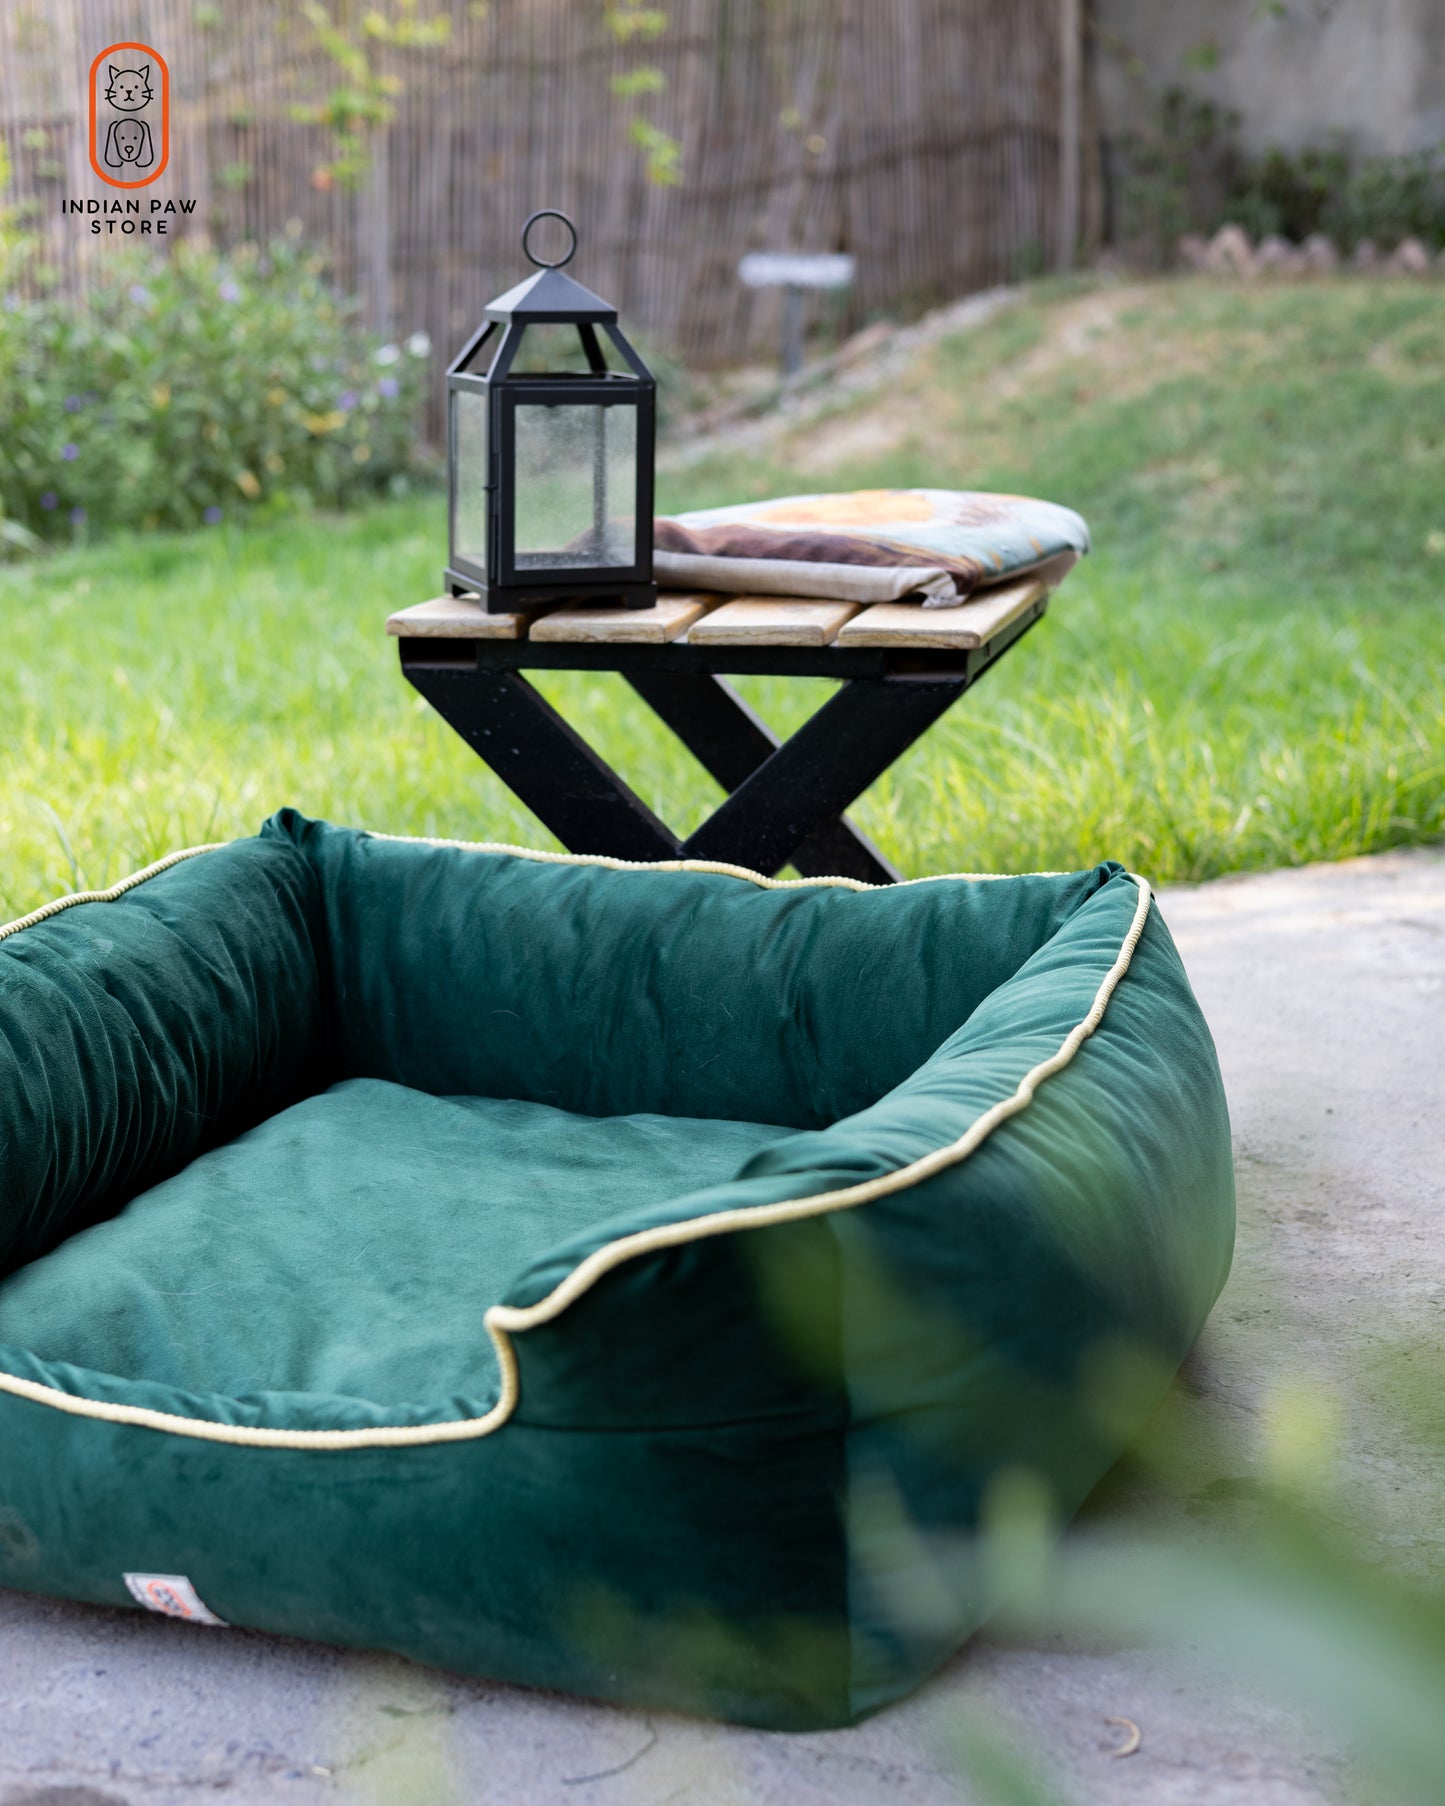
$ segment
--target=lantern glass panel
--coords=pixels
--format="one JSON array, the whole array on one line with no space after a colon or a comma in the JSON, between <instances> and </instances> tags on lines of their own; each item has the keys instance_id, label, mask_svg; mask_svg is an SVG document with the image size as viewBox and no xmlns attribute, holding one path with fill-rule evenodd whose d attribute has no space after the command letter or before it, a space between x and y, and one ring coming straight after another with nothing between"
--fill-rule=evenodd
<instances>
[{"instance_id":1,"label":"lantern glass panel","mask_svg":"<svg viewBox=\"0 0 1445 1806\"><path fill-rule=\"evenodd\" d=\"M452 470L453 554L483 567L487 560L489 399L485 392L459 389L452 391Z\"/></svg>"},{"instance_id":2,"label":"lantern glass panel","mask_svg":"<svg viewBox=\"0 0 1445 1806\"><path fill-rule=\"evenodd\" d=\"M515 410L515 564L518 571L557 568L629 568L636 560L637 417L634 405L531 404L519 402Z\"/></svg>"}]
</instances>

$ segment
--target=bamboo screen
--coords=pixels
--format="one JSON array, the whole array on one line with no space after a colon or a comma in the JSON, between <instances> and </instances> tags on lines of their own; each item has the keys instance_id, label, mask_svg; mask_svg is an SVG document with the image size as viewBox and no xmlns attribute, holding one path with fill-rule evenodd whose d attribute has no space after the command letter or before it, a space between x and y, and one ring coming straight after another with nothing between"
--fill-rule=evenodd
<instances>
[{"instance_id":1,"label":"bamboo screen","mask_svg":"<svg viewBox=\"0 0 1445 1806\"><path fill-rule=\"evenodd\" d=\"M10 195L38 235L50 283L75 294L117 243L60 211L63 197L112 197L87 162L86 80L92 56L116 40L143 39L167 58L173 85L171 165L142 198L195 197L196 212L169 227L227 245L290 230L324 246L336 282L362 295L370 323L393 333L424 329L449 354L490 296L525 274L517 230L535 207L562 206L578 221L582 246L572 272L617 304L645 343L703 365L774 350L780 298L742 289L735 266L747 250L848 250L858 259L857 286L834 310L839 330L881 313L908 313L1052 262L1061 213L1061 0L655 0L667 24L659 37L620 42L605 22L605 0L418 0L415 17L451 12L450 41L434 48L377 50L380 65L400 83L394 119L377 129L371 162L352 187L327 177L337 146L324 127L297 121L296 110L345 84L296 0L0 0L0 122L14 162ZM1099 181L1086 114L1075 216L1086 239L1097 227ZM677 142L680 180L667 186L650 179L637 125ZM359 0L330 0L331 16L361 18Z\"/></svg>"}]
</instances>

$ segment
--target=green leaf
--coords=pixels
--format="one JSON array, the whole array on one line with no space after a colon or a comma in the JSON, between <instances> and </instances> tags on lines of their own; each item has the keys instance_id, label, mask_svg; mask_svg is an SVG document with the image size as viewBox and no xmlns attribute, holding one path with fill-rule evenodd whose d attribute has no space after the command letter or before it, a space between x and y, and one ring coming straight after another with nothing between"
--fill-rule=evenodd
<instances>
[{"instance_id":1,"label":"green leaf","mask_svg":"<svg viewBox=\"0 0 1445 1806\"><path fill-rule=\"evenodd\" d=\"M663 91L667 85L664 72L654 66L640 66L629 71L612 75L610 85L613 93L622 98L629 98Z\"/></svg>"}]
</instances>

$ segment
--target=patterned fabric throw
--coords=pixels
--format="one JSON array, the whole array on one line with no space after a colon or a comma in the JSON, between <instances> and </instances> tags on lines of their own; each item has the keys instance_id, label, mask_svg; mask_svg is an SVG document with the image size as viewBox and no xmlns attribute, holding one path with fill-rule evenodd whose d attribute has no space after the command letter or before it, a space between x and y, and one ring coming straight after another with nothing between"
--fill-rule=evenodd
<instances>
[{"instance_id":1,"label":"patterned fabric throw","mask_svg":"<svg viewBox=\"0 0 1445 1806\"><path fill-rule=\"evenodd\" d=\"M926 607L954 606L984 586L1047 566L1059 576L1090 546L1087 524L1075 511L1048 502L1014 495L915 489L798 496L688 513L656 520L654 568L665 588L812 597L869 602L917 599Z\"/></svg>"}]
</instances>

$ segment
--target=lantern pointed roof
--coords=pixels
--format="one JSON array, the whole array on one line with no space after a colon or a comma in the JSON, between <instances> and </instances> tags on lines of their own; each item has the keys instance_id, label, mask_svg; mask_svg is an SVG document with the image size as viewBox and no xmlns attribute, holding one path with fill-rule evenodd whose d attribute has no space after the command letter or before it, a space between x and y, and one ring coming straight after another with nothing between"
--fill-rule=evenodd
<instances>
[{"instance_id":1,"label":"lantern pointed roof","mask_svg":"<svg viewBox=\"0 0 1445 1806\"><path fill-rule=\"evenodd\" d=\"M617 309L556 268L548 267L540 270L491 302L485 309L485 319L503 323L514 321L523 324L557 322L614 322L618 319Z\"/></svg>"}]
</instances>

